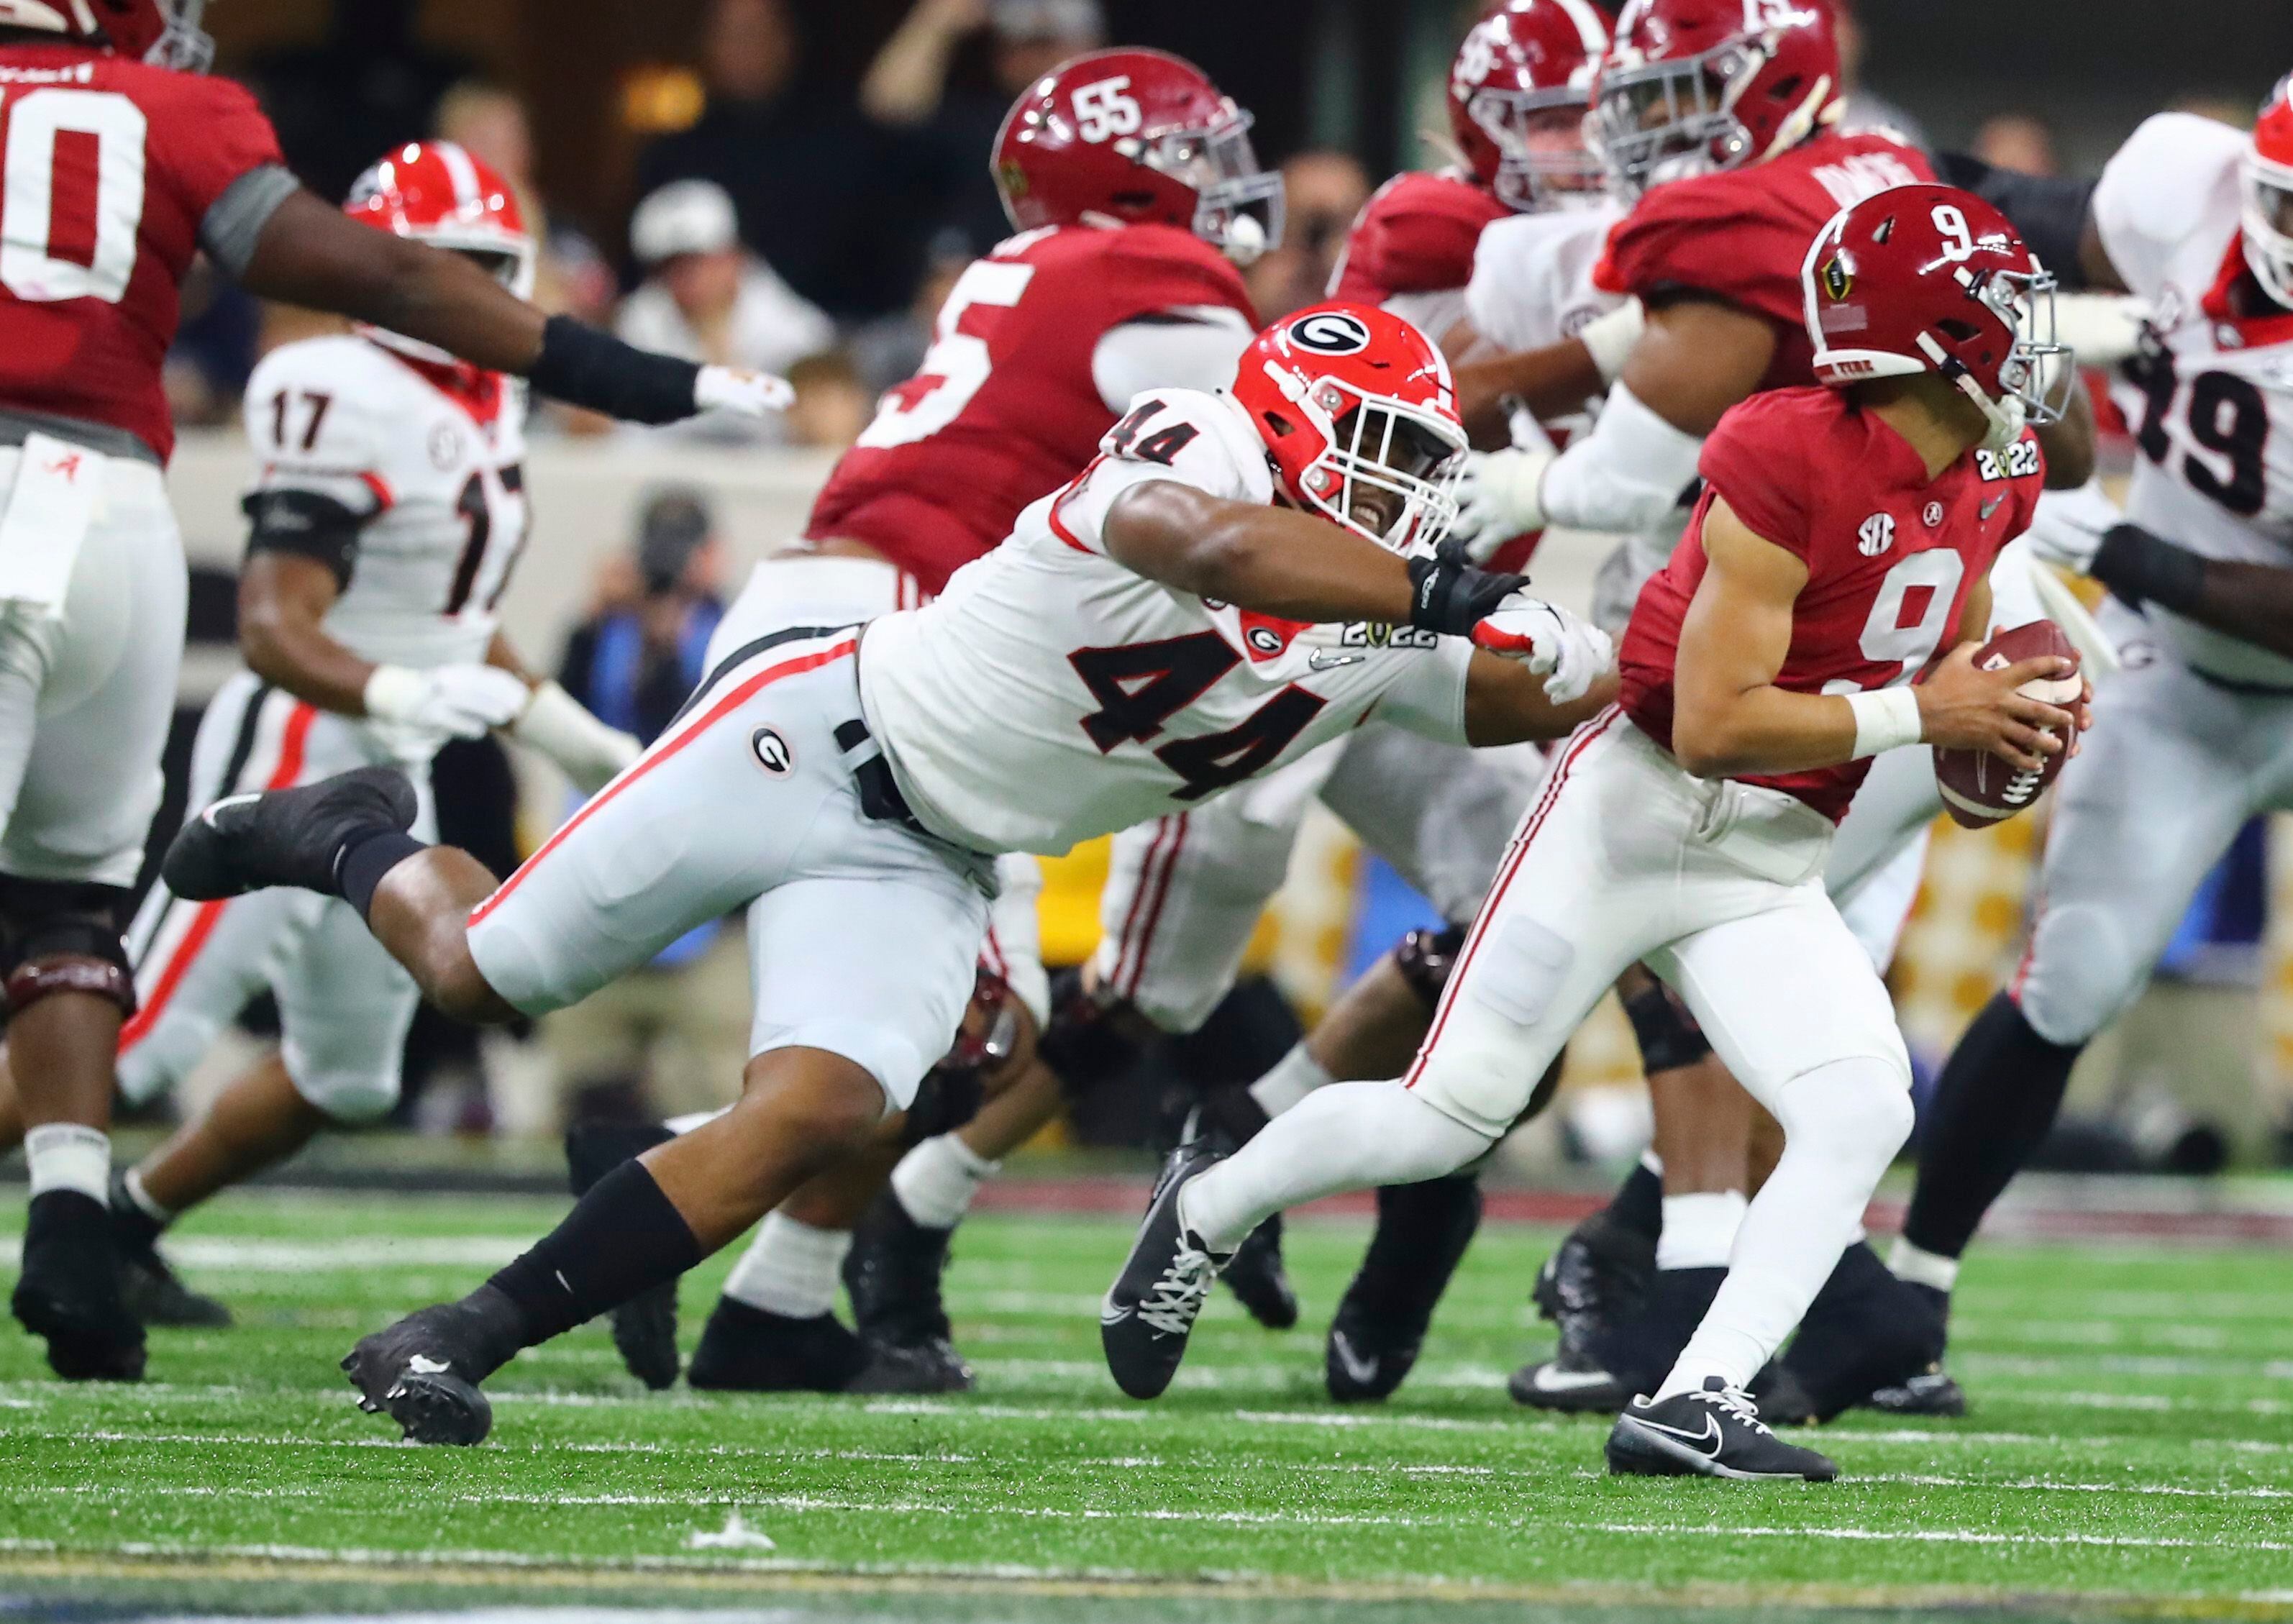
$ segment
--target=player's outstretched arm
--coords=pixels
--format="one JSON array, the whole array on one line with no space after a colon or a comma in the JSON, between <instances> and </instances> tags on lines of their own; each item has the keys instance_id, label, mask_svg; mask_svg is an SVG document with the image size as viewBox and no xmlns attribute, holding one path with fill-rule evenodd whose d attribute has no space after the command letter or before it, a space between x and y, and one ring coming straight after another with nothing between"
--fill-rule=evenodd
<instances>
[{"instance_id":1,"label":"player's outstretched arm","mask_svg":"<svg viewBox=\"0 0 2293 1624\"><path fill-rule=\"evenodd\" d=\"M1836 765L1889 748L1921 742L1988 749L2028 770L2063 746L2042 728L2070 737L2075 721L2068 713L2021 696L2014 690L2032 679L2068 675L2070 663L2055 658L2025 661L1993 673L1973 669L1972 643L1955 650L1925 683L1845 696L1797 693L1775 685L1791 644L1795 605L1808 579L1803 562L1752 531L1722 499L1706 513L1702 539L1708 567L1683 620L1676 665L1673 750L1684 768L1701 778L1786 772Z\"/></svg>"},{"instance_id":2,"label":"player's outstretched arm","mask_svg":"<svg viewBox=\"0 0 2293 1624\"><path fill-rule=\"evenodd\" d=\"M2151 603L2287 658L2293 658L2293 570L2271 565L2206 559L2133 523L2119 523L2103 533L2085 570L2122 600L2138 608Z\"/></svg>"},{"instance_id":3,"label":"player's outstretched arm","mask_svg":"<svg viewBox=\"0 0 2293 1624\"><path fill-rule=\"evenodd\" d=\"M1562 739L1617 699L1619 683L1616 673L1608 670L1594 679L1581 697L1564 702L1551 697L1546 678L1522 662L1477 650L1468 670L1464 717L1466 740L1476 748Z\"/></svg>"},{"instance_id":4,"label":"player's outstretched arm","mask_svg":"<svg viewBox=\"0 0 2293 1624\"><path fill-rule=\"evenodd\" d=\"M1414 592L1407 562L1398 554L1325 521L1294 510L1224 499L1174 481L1156 479L1134 486L1114 501L1101 531L1107 553L1130 570L1179 590L1282 618L1311 623L1414 624ZM1487 578L1515 584L1519 578ZM1455 634L1471 631L1470 620Z\"/></svg>"},{"instance_id":5,"label":"player's outstretched arm","mask_svg":"<svg viewBox=\"0 0 2293 1624\"><path fill-rule=\"evenodd\" d=\"M555 679L537 675L526 667L506 635L497 633L487 652L487 665L512 675L525 685L531 695L509 726L510 736L553 761L582 794L593 794L635 761L643 749L637 739L598 719Z\"/></svg>"},{"instance_id":6,"label":"player's outstretched arm","mask_svg":"<svg viewBox=\"0 0 2293 1624\"><path fill-rule=\"evenodd\" d=\"M565 317L551 318L514 295L467 259L360 224L300 190L281 202L263 227L240 281L251 293L349 317L446 350L483 368L526 376L542 393L627 421L668 424L718 406L755 415L787 405L790 396L783 381L651 354Z\"/></svg>"}]
</instances>

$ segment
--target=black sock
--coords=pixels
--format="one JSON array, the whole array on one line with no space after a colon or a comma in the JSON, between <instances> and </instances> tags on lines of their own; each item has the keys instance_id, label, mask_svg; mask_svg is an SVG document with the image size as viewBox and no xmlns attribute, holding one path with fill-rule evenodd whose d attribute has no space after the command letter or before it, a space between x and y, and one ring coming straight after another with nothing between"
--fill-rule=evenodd
<instances>
[{"instance_id":1,"label":"black sock","mask_svg":"<svg viewBox=\"0 0 2293 1624\"><path fill-rule=\"evenodd\" d=\"M109 1188L109 1204L114 1233L123 1241L139 1249L151 1248L166 1225L163 1221L154 1217L128 1192L126 1184L126 1174L123 1171L114 1173Z\"/></svg>"},{"instance_id":2,"label":"black sock","mask_svg":"<svg viewBox=\"0 0 2293 1624\"><path fill-rule=\"evenodd\" d=\"M1941 1074L1921 1135L1917 1180L1902 1234L1923 1251L1954 1258L1962 1253L1992 1203L2044 1139L2054 1119L2082 1046L2056 1046L2037 1034L2012 998L2003 993L1994 998L1966 1031Z\"/></svg>"},{"instance_id":3,"label":"black sock","mask_svg":"<svg viewBox=\"0 0 2293 1624\"><path fill-rule=\"evenodd\" d=\"M1647 1237L1652 1242L1661 1236L1663 1187L1661 1176L1641 1162L1637 1162L1605 1210L1608 1217L1623 1230Z\"/></svg>"},{"instance_id":4,"label":"black sock","mask_svg":"<svg viewBox=\"0 0 2293 1624\"><path fill-rule=\"evenodd\" d=\"M516 1305L523 1321L524 1345L537 1345L607 1311L649 1288L671 1281L700 1262L704 1254L688 1225L641 1161L624 1162L600 1180L552 1232L488 1281Z\"/></svg>"},{"instance_id":5,"label":"black sock","mask_svg":"<svg viewBox=\"0 0 2293 1624\"><path fill-rule=\"evenodd\" d=\"M430 848L426 844L399 829L381 824L369 831L360 831L344 843L336 858L334 869L338 893L356 909L362 919L369 917L375 891L386 874L407 859Z\"/></svg>"}]
</instances>

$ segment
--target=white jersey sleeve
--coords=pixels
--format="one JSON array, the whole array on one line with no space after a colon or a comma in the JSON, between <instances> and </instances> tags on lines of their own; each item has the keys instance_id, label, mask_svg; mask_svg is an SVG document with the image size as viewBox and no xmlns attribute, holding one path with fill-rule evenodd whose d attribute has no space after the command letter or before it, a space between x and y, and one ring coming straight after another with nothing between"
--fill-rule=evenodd
<instances>
[{"instance_id":1,"label":"white jersey sleeve","mask_svg":"<svg viewBox=\"0 0 2293 1624\"><path fill-rule=\"evenodd\" d=\"M1295 760L1373 715L1450 739L1462 734L1465 648L1405 627L1301 625L1207 601L1140 576L1106 554L1105 524L1119 497L1143 482L1176 481L1228 500L1265 505L1274 495L1264 445L1244 413L1224 398L1171 389L1140 397L1104 441L1099 457L1068 487L1029 507L1001 548L960 571L933 604L871 622L861 648L860 683L868 722L917 818L936 834L976 851L1062 853L1078 842L1188 808Z\"/></svg>"},{"instance_id":2,"label":"white jersey sleeve","mask_svg":"<svg viewBox=\"0 0 2293 1624\"><path fill-rule=\"evenodd\" d=\"M1195 306L1170 311L1158 318L1132 319L1107 329L1093 346L1092 379L1108 409L1122 414L1137 396L1163 388L1211 392L1233 382L1239 359L1256 335L1244 317L1231 307Z\"/></svg>"},{"instance_id":3,"label":"white jersey sleeve","mask_svg":"<svg viewBox=\"0 0 2293 1624\"><path fill-rule=\"evenodd\" d=\"M2210 222L2239 217L2239 164L2248 139L2232 127L2194 114L2165 112L2142 124L2106 166L2091 204L2094 222L2110 260L2131 292L2154 300L2170 279L2172 263L2193 238L2207 233Z\"/></svg>"},{"instance_id":4,"label":"white jersey sleeve","mask_svg":"<svg viewBox=\"0 0 2293 1624\"><path fill-rule=\"evenodd\" d=\"M1505 352L1540 349L1574 336L1587 323L1620 305L1623 298L1596 287L1592 279L1611 228L1622 215L1611 206L1596 209L1523 214L1495 221L1483 230L1478 243L1472 275L1465 292L1466 312L1480 339Z\"/></svg>"}]
</instances>

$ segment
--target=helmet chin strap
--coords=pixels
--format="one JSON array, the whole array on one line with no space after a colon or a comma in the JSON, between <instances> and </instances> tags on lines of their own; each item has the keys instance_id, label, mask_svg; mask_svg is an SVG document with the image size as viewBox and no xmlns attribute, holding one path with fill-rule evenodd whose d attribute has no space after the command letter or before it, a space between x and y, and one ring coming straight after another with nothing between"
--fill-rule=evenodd
<instances>
[{"instance_id":1,"label":"helmet chin strap","mask_svg":"<svg viewBox=\"0 0 2293 1624\"><path fill-rule=\"evenodd\" d=\"M1961 370L1954 382L1973 400L1990 424L1990 431L1981 446L1995 455L2003 455L2007 448L2020 440L2027 424L2027 408L2020 397L2011 396L1996 400L1986 395L1971 376Z\"/></svg>"}]
</instances>

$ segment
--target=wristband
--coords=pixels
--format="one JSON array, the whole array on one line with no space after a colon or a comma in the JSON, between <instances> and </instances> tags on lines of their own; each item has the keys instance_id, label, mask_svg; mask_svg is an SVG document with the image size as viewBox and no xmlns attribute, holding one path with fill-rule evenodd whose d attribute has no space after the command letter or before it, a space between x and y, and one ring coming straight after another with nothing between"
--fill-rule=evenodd
<instances>
[{"instance_id":1,"label":"wristband","mask_svg":"<svg viewBox=\"0 0 2293 1624\"><path fill-rule=\"evenodd\" d=\"M2205 591L2205 560L2134 524L2119 522L2105 532L2087 573L2135 609L2151 602L2169 610L2186 611L2199 606Z\"/></svg>"},{"instance_id":2,"label":"wristband","mask_svg":"<svg viewBox=\"0 0 2293 1624\"><path fill-rule=\"evenodd\" d=\"M1620 307L1591 321L1576 336L1588 351L1605 385L1614 385L1645 328L1645 311L1639 298L1628 298Z\"/></svg>"},{"instance_id":3,"label":"wristband","mask_svg":"<svg viewBox=\"0 0 2293 1624\"><path fill-rule=\"evenodd\" d=\"M658 424L682 421L696 413L695 390L701 369L697 364L636 348L613 336L561 314L547 321L541 353L526 376L538 392L628 422Z\"/></svg>"},{"instance_id":4,"label":"wristband","mask_svg":"<svg viewBox=\"0 0 2293 1624\"><path fill-rule=\"evenodd\" d=\"M1413 592L1409 624L1414 628L1447 635L1470 636L1475 626L1498 607L1506 597L1528 585L1526 575L1486 571L1471 564L1461 545L1446 544L1432 555L1412 558L1407 564Z\"/></svg>"},{"instance_id":5,"label":"wristband","mask_svg":"<svg viewBox=\"0 0 2293 1624\"><path fill-rule=\"evenodd\" d=\"M1862 759L1896 748L1921 743L1924 730L1915 691L1903 685L1843 696L1855 715L1856 734L1851 759Z\"/></svg>"}]
</instances>

